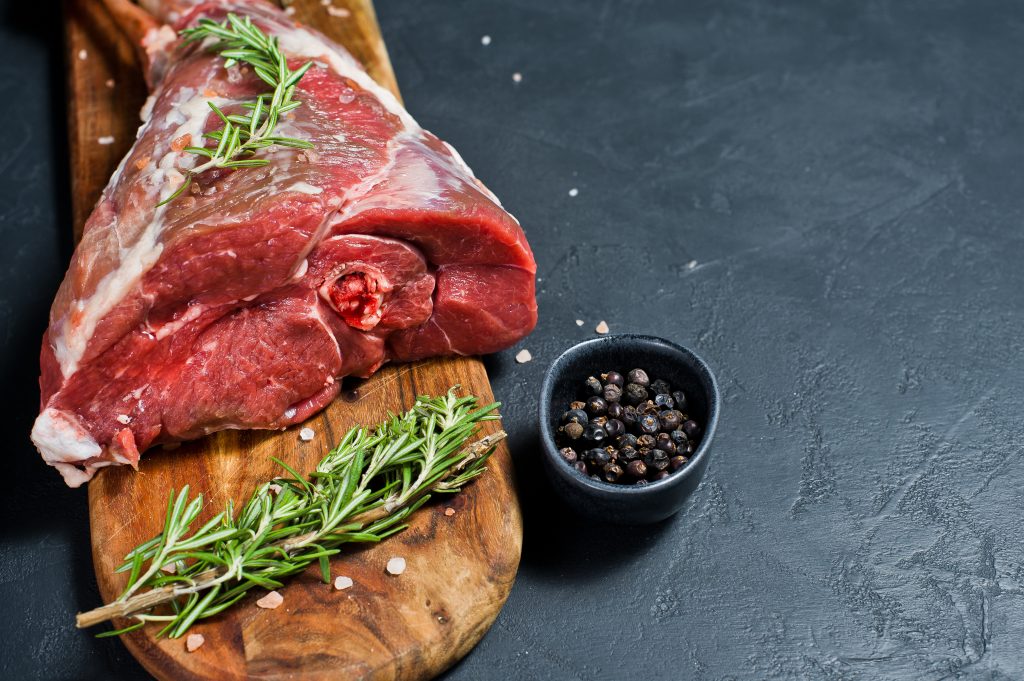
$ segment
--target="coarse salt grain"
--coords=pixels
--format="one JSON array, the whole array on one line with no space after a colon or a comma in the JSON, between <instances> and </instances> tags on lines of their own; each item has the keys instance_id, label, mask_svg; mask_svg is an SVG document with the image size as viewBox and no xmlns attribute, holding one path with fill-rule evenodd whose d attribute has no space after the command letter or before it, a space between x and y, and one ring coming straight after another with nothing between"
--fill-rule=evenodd
<instances>
[{"instance_id":1,"label":"coarse salt grain","mask_svg":"<svg viewBox=\"0 0 1024 681\"><path fill-rule=\"evenodd\" d=\"M280 494L283 489L281 485L273 483L268 486L268 489L274 494Z\"/></svg>"},{"instance_id":2,"label":"coarse salt grain","mask_svg":"<svg viewBox=\"0 0 1024 681\"><path fill-rule=\"evenodd\" d=\"M445 510L444 514L449 517L454 516L456 512L454 508L450 507L449 507Z\"/></svg>"},{"instance_id":3,"label":"coarse salt grain","mask_svg":"<svg viewBox=\"0 0 1024 681\"><path fill-rule=\"evenodd\" d=\"M400 575L406 570L406 560L402 557L393 557L388 560L386 567L387 572L393 575Z\"/></svg>"},{"instance_id":4,"label":"coarse salt grain","mask_svg":"<svg viewBox=\"0 0 1024 681\"><path fill-rule=\"evenodd\" d=\"M279 592L275 591L271 591L263 597L256 601L256 605L261 608L268 609L277 609L283 602L283 598Z\"/></svg>"},{"instance_id":5,"label":"coarse salt grain","mask_svg":"<svg viewBox=\"0 0 1024 681\"><path fill-rule=\"evenodd\" d=\"M307 427L303 427L299 432L299 436L302 441L308 442L313 440L315 435L315 431L311 428Z\"/></svg>"},{"instance_id":6,"label":"coarse salt grain","mask_svg":"<svg viewBox=\"0 0 1024 681\"><path fill-rule=\"evenodd\" d=\"M526 363L532 360L532 356L529 350L524 349L515 355L516 361L521 364Z\"/></svg>"},{"instance_id":7,"label":"coarse salt grain","mask_svg":"<svg viewBox=\"0 0 1024 681\"><path fill-rule=\"evenodd\" d=\"M599 334L606 334L610 331L608 324L603 320L596 326L595 331Z\"/></svg>"},{"instance_id":8,"label":"coarse salt grain","mask_svg":"<svg viewBox=\"0 0 1024 681\"><path fill-rule=\"evenodd\" d=\"M85 49L81 49L78 53L78 59L82 60L86 60L88 56L88 54L86 50Z\"/></svg>"},{"instance_id":9,"label":"coarse salt grain","mask_svg":"<svg viewBox=\"0 0 1024 681\"><path fill-rule=\"evenodd\" d=\"M688 269L692 269L696 268L698 264L696 260L692 260L687 263L687 267Z\"/></svg>"},{"instance_id":10,"label":"coarse salt grain","mask_svg":"<svg viewBox=\"0 0 1024 681\"><path fill-rule=\"evenodd\" d=\"M111 78L111 79L106 79L105 84L108 89L113 89L115 86L115 80Z\"/></svg>"},{"instance_id":11,"label":"coarse salt grain","mask_svg":"<svg viewBox=\"0 0 1024 681\"><path fill-rule=\"evenodd\" d=\"M522 81L523 77L521 73L520 72L516 72L512 74L512 79L515 83L519 83Z\"/></svg>"},{"instance_id":12,"label":"coarse salt grain","mask_svg":"<svg viewBox=\"0 0 1024 681\"><path fill-rule=\"evenodd\" d=\"M130 416L126 414L121 414L116 417L117 421L122 424L125 425L129 424L131 420Z\"/></svg>"},{"instance_id":13,"label":"coarse salt grain","mask_svg":"<svg viewBox=\"0 0 1024 681\"><path fill-rule=\"evenodd\" d=\"M334 581L334 588L337 590L342 590L347 589L353 586L354 582L350 577L344 576L338 576Z\"/></svg>"},{"instance_id":14,"label":"coarse salt grain","mask_svg":"<svg viewBox=\"0 0 1024 681\"><path fill-rule=\"evenodd\" d=\"M328 5L327 7L327 11L329 15L340 18L346 18L351 15L350 11L344 8L339 8Z\"/></svg>"},{"instance_id":15,"label":"coarse salt grain","mask_svg":"<svg viewBox=\"0 0 1024 681\"><path fill-rule=\"evenodd\" d=\"M285 14L289 16L290 16L294 15L296 11L294 7L293 6L289 6L284 9Z\"/></svg>"},{"instance_id":16,"label":"coarse salt grain","mask_svg":"<svg viewBox=\"0 0 1024 681\"><path fill-rule=\"evenodd\" d=\"M579 190L578 189L574 187L569 190L568 194L570 197L574 197L578 196L579 192Z\"/></svg>"},{"instance_id":17,"label":"coarse salt grain","mask_svg":"<svg viewBox=\"0 0 1024 681\"><path fill-rule=\"evenodd\" d=\"M481 43L483 46L487 46L491 44L492 40L490 35L485 35L481 37Z\"/></svg>"},{"instance_id":18,"label":"coarse salt grain","mask_svg":"<svg viewBox=\"0 0 1024 681\"><path fill-rule=\"evenodd\" d=\"M112 136L103 136L98 138L97 142L101 145L111 145L116 139Z\"/></svg>"},{"instance_id":19,"label":"coarse salt grain","mask_svg":"<svg viewBox=\"0 0 1024 681\"><path fill-rule=\"evenodd\" d=\"M582 327L584 324L585 323L584 320L578 319L574 321L578 327Z\"/></svg>"},{"instance_id":20,"label":"coarse salt grain","mask_svg":"<svg viewBox=\"0 0 1024 681\"><path fill-rule=\"evenodd\" d=\"M189 653L194 652L205 643L205 637L201 634L194 633L188 635L186 641L186 648Z\"/></svg>"}]
</instances>

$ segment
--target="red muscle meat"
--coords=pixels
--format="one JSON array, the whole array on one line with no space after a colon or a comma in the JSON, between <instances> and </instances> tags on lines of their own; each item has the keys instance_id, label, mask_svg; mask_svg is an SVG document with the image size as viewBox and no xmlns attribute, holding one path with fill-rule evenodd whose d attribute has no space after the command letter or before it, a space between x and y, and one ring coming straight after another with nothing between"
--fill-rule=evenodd
<instances>
[{"instance_id":1,"label":"red muscle meat","mask_svg":"<svg viewBox=\"0 0 1024 681\"><path fill-rule=\"evenodd\" d=\"M320 410L337 395L343 375L368 376L387 361L407 361L436 355L485 353L507 348L535 326L534 259L519 225L447 144L420 128L390 93L377 86L344 49L261 0L156 3L157 16L174 24L150 30L146 40L153 92L145 107L137 141L108 184L90 218L53 305L41 352L41 410L31 436L47 463L56 466L70 486L79 486L105 465L137 464L139 453L151 445L189 439L227 428L284 428ZM175 32L204 17L220 21L228 12L248 15L265 32L276 37L292 68L313 61L294 95L303 104L281 120L280 134L312 141L314 150L273 148L262 154L269 166L199 174L188 193L158 208L180 185L197 158L181 148L201 144L203 133L220 127L207 102L234 113L266 88L245 66L224 67L224 61L199 45L182 45Z\"/></svg>"}]
</instances>

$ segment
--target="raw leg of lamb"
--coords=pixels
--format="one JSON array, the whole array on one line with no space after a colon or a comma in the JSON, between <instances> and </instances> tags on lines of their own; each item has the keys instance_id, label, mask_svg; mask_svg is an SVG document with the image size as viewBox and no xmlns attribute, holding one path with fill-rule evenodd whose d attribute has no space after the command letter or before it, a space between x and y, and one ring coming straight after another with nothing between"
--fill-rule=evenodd
<instances>
[{"instance_id":1,"label":"raw leg of lamb","mask_svg":"<svg viewBox=\"0 0 1024 681\"><path fill-rule=\"evenodd\" d=\"M139 453L151 445L195 438L221 429L282 428L308 418L338 395L341 376L368 376L387 361L408 361L437 355L487 353L509 347L535 326L534 260L520 225L472 173L452 147L420 128L390 93L377 86L345 50L262 0L155 3L156 16L174 27L154 23L145 40L152 91L135 144L110 181L90 218L53 305L41 352L41 410L31 436L46 462L56 467L70 486L82 485L102 466L138 463ZM295 98L303 103L281 122L280 134L313 142L314 150L274 147L262 153L269 166L199 173L187 193L158 208L182 183L198 157L182 148L203 145L202 134L222 125L207 104L211 101L231 113L267 89L246 66L225 68L224 60L200 44L183 45L175 33L204 17L220 21L230 12L249 16L265 33L277 37L292 69L310 60L314 64L299 82Z\"/></svg>"}]
</instances>

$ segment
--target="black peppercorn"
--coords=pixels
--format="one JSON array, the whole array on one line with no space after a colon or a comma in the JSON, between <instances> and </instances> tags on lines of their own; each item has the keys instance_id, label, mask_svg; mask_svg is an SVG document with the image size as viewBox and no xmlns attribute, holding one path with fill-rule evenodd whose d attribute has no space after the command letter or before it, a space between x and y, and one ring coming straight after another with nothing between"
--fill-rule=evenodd
<instances>
[{"instance_id":1,"label":"black peppercorn","mask_svg":"<svg viewBox=\"0 0 1024 681\"><path fill-rule=\"evenodd\" d=\"M585 426L587 425L589 420L586 412L581 409L571 409L565 412L562 417L562 422L565 423L575 422Z\"/></svg>"},{"instance_id":2,"label":"black peppercorn","mask_svg":"<svg viewBox=\"0 0 1024 681\"><path fill-rule=\"evenodd\" d=\"M637 406L638 414L646 414L648 413L656 415L660 414L660 408L655 404L653 400L647 400Z\"/></svg>"},{"instance_id":3,"label":"black peppercorn","mask_svg":"<svg viewBox=\"0 0 1024 681\"><path fill-rule=\"evenodd\" d=\"M616 403L622 398L622 388L613 384L608 384L603 387L602 397L609 403Z\"/></svg>"},{"instance_id":4,"label":"black peppercorn","mask_svg":"<svg viewBox=\"0 0 1024 681\"><path fill-rule=\"evenodd\" d=\"M682 425L682 428L689 439L694 439L700 435L700 427L693 419L685 421Z\"/></svg>"},{"instance_id":5,"label":"black peppercorn","mask_svg":"<svg viewBox=\"0 0 1024 681\"><path fill-rule=\"evenodd\" d=\"M661 428L666 431L675 431L682 423L682 414L676 410L671 409L661 413L659 417Z\"/></svg>"},{"instance_id":6,"label":"black peppercorn","mask_svg":"<svg viewBox=\"0 0 1024 681\"><path fill-rule=\"evenodd\" d=\"M609 419L604 427L608 436L611 437L617 437L621 435L625 432L625 427L622 422L616 419Z\"/></svg>"},{"instance_id":7,"label":"black peppercorn","mask_svg":"<svg viewBox=\"0 0 1024 681\"><path fill-rule=\"evenodd\" d=\"M586 379L584 386L584 395L597 395L601 393L602 385L600 381L595 376L591 376Z\"/></svg>"},{"instance_id":8,"label":"black peppercorn","mask_svg":"<svg viewBox=\"0 0 1024 681\"><path fill-rule=\"evenodd\" d=\"M581 460L577 460L573 465L573 467L577 472L581 474L586 475L588 471L587 466L585 462Z\"/></svg>"},{"instance_id":9,"label":"black peppercorn","mask_svg":"<svg viewBox=\"0 0 1024 681\"><path fill-rule=\"evenodd\" d=\"M659 419L654 414L645 414L638 419L638 426L641 432L648 434L652 434L658 432L660 425Z\"/></svg>"},{"instance_id":10,"label":"black peppercorn","mask_svg":"<svg viewBox=\"0 0 1024 681\"><path fill-rule=\"evenodd\" d=\"M673 472L683 467L687 464L689 460L686 456L681 455L677 455L670 458L670 467Z\"/></svg>"},{"instance_id":11,"label":"black peppercorn","mask_svg":"<svg viewBox=\"0 0 1024 681\"><path fill-rule=\"evenodd\" d=\"M653 401L655 405L661 408L670 410L674 408L674 400L670 395L663 393L656 393Z\"/></svg>"},{"instance_id":12,"label":"black peppercorn","mask_svg":"<svg viewBox=\"0 0 1024 681\"><path fill-rule=\"evenodd\" d=\"M599 425L592 423L586 427L583 434L583 438L591 442L598 443L602 442L607 436L607 432Z\"/></svg>"},{"instance_id":13,"label":"black peppercorn","mask_svg":"<svg viewBox=\"0 0 1024 681\"><path fill-rule=\"evenodd\" d=\"M613 461L619 458L620 454L619 450L611 445L609 445L604 448L605 450Z\"/></svg>"},{"instance_id":14,"label":"black peppercorn","mask_svg":"<svg viewBox=\"0 0 1024 681\"><path fill-rule=\"evenodd\" d=\"M613 402L608 405L607 412L607 416L612 419L617 419L621 420L622 415L624 414L625 408L618 402Z\"/></svg>"},{"instance_id":15,"label":"black peppercorn","mask_svg":"<svg viewBox=\"0 0 1024 681\"><path fill-rule=\"evenodd\" d=\"M569 447L565 447L559 452L563 459L570 464L576 462L578 457L576 452L573 448Z\"/></svg>"},{"instance_id":16,"label":"black peppercorn","mask_svg":"<svg viewBox=\"0 0 1024 681\"><path fill-rule=\"evenodd\" d=\"M639 453L636 448L631 445L627 445L619 447L619 457L624 460L631 461L638 459Z\"/></svg>"},{"instance_id":17,"label":"black peppercorn","mask_svg":"<svg viewBox=\"0 0 1024 681\"><path fill-rule=\"evenodd\" d=\"M615 483L623 476L623 469L615 463L610 463L612 464L605 465L603 469L604 479L608 482Z\"/></svg>"},{"instance_id":18,"label":"black peppercorn","mask_svg":"<svg viewBox=\"0 0 1024 681\"><path fill-rule=\"evenodd\" d=\"M607 409L607 402L599 396L595 395L588 398L586 402L586 412L591 416L600 416L605 414Z\"/></svg>"},{"instance_id":19,"label":"black peppercorn","mask_svg":"<svg viewBox=\"0 0 1024 681\"><path fill-rule=\"evenodd\" d=\"M627 472L632 476L636 478L644 478L647 472L647 468L643 461L639 460L632 460L627 466Z\"/></svg>"},{"instance_id":20,"label":"black peppercorn","mask_svg":"<svg viewBox=\"0 0 1024 681\"><path fill-rule=\"evenodd\" d=\"M637 384L645 388L650 385L650 379L645 371L637 368L632 370L627 374L626 379L629 383Z\"/></svg>"},{"instance_id":21,"label":"black peppercorn","mask_svg":"<svg viewBox=\"0 0 1024 681\"><path fill-rule=\"evenodd\" d=\"M637 442L636 445L638 449L653 449L656 444L656 438L651 434L643 434L637 438Z\"/></svg>"},{"instance_id":22,"label":"black peppercorn","mask_svg":"<svg viewBox=\"0 0 1024 681\"><path fill-rule=\"evenodd\" d=\"M683 391L675 391L671 393L671 394L675 403L675 408L681 411L685 411L687 407L686 399L685 395Z\"/></svg>"},{"instance_id":23,"label":"black peppercorn","mask_svg":"<svg viewBox=\"0 0 1024 681\"><path fill-rule=\"evenodd\" d=\"M647 399L648 395L646 388L636 383L629 383L625 388L623 400L628 404L636 405Z\"/></svg>"},{"instance_id":24,"label":"black peppercorn","mask_svg":"<svg viewBox=\"0 0 1024 681\"><path fill-rule=\"evenodd\" d=\"M667 433L659 433L656 439L656 448L665 452L670 456L674 455L676 452L676 447Z\"/></svg>"},{"instance_id":25,"label":"black peppercorn","mask_svg":"<svg viewBox=\"0 0 1024 681\"><path fill-rule=\"evenodd\" d=\"M594 448L587 451L585 455L586 462L592 466L601 467L611 462L611 457L605 449L598 448Z\"/></svg>"},{"instance_id":26,"label":"black peppercorn","mask_svg":"<svg viewBox=\"0 0 1024 681\"><path fill-rule=\"evenodd\" d=\"M569 439L574 440L579 439L583 434L585 430L584 426L577 422L570 422L561 428L561 430Z\"/></svg>"},{"instance_id":27,"label":"black peppercorn","mask_svg":"<svg viewBox=\"0 0 1024 681\"><path fill-rule=\"evenodd\" d=\"M655 394L670 394L671 390L670 384L662 379L655 379L650 382L650 390Z\"/></svg>"},{"instance_id":28,"label":"black peppercorn","mask_svg":"<svg viewBox=\"0 0 1024 681\"><path fill-rule=\"evenodd\" d=\"M669 467L669 458L666 452L659 449L653 449L648 452L644 458L644 462L648 467L657 471L662 471Z\"/></svg>"}]
</instances>

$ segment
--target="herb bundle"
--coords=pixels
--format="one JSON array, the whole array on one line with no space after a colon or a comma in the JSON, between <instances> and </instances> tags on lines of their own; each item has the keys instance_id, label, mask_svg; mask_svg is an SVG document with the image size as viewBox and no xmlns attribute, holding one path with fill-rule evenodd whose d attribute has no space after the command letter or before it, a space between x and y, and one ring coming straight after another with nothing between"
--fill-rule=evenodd
<instances>
[{"instance_id":1,"label":"herb bundle","mask_svg":"<svg viewBox=\"0 0 1024 681\"><path fill-rule=\"evenodd\" d=\"M201 18L195 26L181 31L185 44L211 38L216 41L214 48L225 60L225 69L241 63L250 65L258 77L274 90L270 94L260 94L254 102L242 103L242 107L250 111L249 115L227 114L211 101L207 103L224 123L222 128L204 135L218 143L216 147L188 146L183 150L209 159L197 167L182 171L186 179L175 192L157 205L169 203L189 188L195 176L211 168L228 168L235 169L268 165L270 160L251 158L257 151L276 145L297 148L313 148L313 144L302 139L274 135L280 116L302 105L293 98L296 85L313 63L309 61L295 71L289 69L286 58L280 51L277 38L268 36L248 18L229 13L223 23Z\"/></svg>"},{"instance_id":2,"label":"herb bundle","mask_svg":"<svg viewBox=\"0 0 1024 681\"><path fill-rule=\"evenodd\" d=\"M485 470L484 463L505 434L501 430L466 447L482 422L497 419L497 403L479 408L474 396L457 397L452 390L444 397L419 397L411 411L392 417L376 428L353 427L306 479L276 458L289 475L261 485L237 515L229 502L227 509L192 532L204 505L202 494L190 500L188 486L170 497L163 532L129 552L119 570L130 572L127 587L115 602L77 616L78 627L88 627L116 617L133 617L135 624L99 636L118 635L157 621L165 624L160 634L179 638L199 619L222 613L256 587L271 589L282 586L281 580L318 561L324 581L330 582L329 557L338 553L341 545L353 542L377 542L406 528L405 520L434 493L453 493ZM169 613L156 613L154 607L169 602Z\"/></svg>"}]
</instances>

